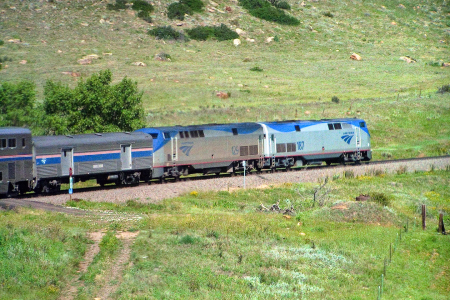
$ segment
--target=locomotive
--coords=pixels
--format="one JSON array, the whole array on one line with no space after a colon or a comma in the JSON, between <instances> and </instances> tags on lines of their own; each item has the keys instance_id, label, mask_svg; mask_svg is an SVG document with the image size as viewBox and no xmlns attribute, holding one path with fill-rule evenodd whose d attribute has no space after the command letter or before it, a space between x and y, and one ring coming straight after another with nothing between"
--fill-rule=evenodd
<instances>
[{"instance_id":1,"label":"locomotive","mask_svg":"<svg viewBox=\"0 0 450 300\"><path fill-rule=\"evenodd\" d=\"M46 193L59 190L62 183L68 183L71 175L75 182L94 179L102 186L107 183L126 184L136 184L142 181L175 179L191 174L214 174L259 171L266 169L273 171L280 168L286 169L310 165L367 161L371 159L370 135L365 120L345 118L319 120L217 124L143 128L134 132L116 133L103 133L57 136L40 136L32 137L29 129L12 127L0 128L0 193L9 195L31 191Z\"/></svg>"}]
</instances>

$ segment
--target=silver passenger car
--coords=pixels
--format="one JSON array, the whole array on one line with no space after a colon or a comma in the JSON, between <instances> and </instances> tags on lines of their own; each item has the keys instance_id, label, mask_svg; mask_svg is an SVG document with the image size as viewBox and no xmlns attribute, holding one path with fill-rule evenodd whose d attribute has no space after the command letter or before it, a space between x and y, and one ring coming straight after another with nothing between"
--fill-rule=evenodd
<instances>
[{"instance_id":1,"label":"silver passenger car","mask_svg":"<svg viewBox=\"0 0 450 300\"><path fill-rule=\"evenodd\" d=\"M38 192L47 192L60 189L60 184L69 182L69 177L72 173L75 182L95 179L101 185L112 182L119 184L137 183L141 180L149 180L151 176L153 148L152 137L143 133L133 132L131 133L104 133L58 136L37 136L33 138L33 144L34 176L36 180L34 189Z\"/></svg>"}]
</instances>

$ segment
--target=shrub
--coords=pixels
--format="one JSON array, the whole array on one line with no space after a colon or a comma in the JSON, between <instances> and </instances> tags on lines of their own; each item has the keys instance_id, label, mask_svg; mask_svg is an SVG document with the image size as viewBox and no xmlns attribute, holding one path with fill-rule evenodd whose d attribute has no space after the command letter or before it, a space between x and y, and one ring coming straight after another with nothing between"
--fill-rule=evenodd
<instances>
[{"instance_id":1,"label":"shrub","mask_svg":"<svg viewBox=\"0 0 450 300\"><path fill-rule=\"evenodd\" d=\"M179 2L189 7L192 11L197 12L201 12L203 7L204 7L204 3L200 0L180 0Z\"/></svg>"},{"instance_id":2,"label":"shrub","mask_svg":"<svg viewBox=\"0 0 450 300\"><path fill-rule=\"evenodd\" d=\"M116 3L114 4L107 4L107 9L112 10L117 10L115 11L122 9L127 9L126 3L127 5L127 0L116 0Z\"/></svg>"},{"instance_id":3,"label":"shrub","mask_svg":"<svg viewBox=\"0 0 450 300\"><path fill-rule=\"evenodd\" d=\"M167 15L169 19L173 19L184 20L185 13L186 14L191 14L192 12L191 8L188 6L184 4L179 2L175 2L175 3L170 4L168 8L168 13Z\"/></svg>"},{"instance_id":4,"label":"shrub","mask_svg":"<svg viewBox=\"0 0 450 300\"><path fill-rule=\"evenodd\" d=\"M147 12L149 13L154 11L154 7L149 3L143 0L135 0L130 3L133 3L132 9L136 11L142 11Z\"/></svg>"},{"instance_id":5,"label":"shrub","mask_svg":"<svg viewBox=\"0 0 450 300\"><path fill-rule=\"evenodd\" d=\"M450 92L450 84L446 85L441 86L443 87L438 88L438 93L442 93L441 94Z\"/></svg>"},{"instance_id":6,"label":"shrub","mask_svg":"<svg viewBox=\"0 0 450 300\"><path fill-rule=\"evenodd\" d=\"M370 193L371 200L384 206L389 206L391 201L390 198L390 197L383 193L379 192L372 192L374 193Z\"/></svg>"},{"instance_id":7,"label":"shrub","mask_svg":"<svg viewBox=\"0 0 450 300\"><path fill-rule=\"evenodd\" d=\"M222 24L219 26L212 27L210 26L199 26L191 29L185 30L189 37L195 40L206 40L210 38L218 39L218 41L231 40L239 37L239 35L235 32L229 29L226 25Z\"/></svg>"},{"instance_id":8,"label":"shrub","mask_svg":"<svg viewBox=\"0 0 450 300\"><path fill-rule=\"evenodd\" d=\"M194 244L196 241L197 240L189 235L187 235L183 236L180 240L180 243L183 244Z\"/></svg>"},{"instance_id":9,"label":"shrub","mask_svg":"<svg viewBox=\"0 0 450 300\"><path fill-rule=\"evenodd\" d=\"M337 96L333 96L331 100L333 103L339 103L340 101L340 100Z\"/></svg>"},{"instance_id":10,"label":"shrub","mask_svg":"<svg viewBox=\"0 0 450 300\"><path fill-rule=\"evenodd\" d=\"M331 18L335 17L334 16L331 12L326 12L322 14L325 16Z\"/></svg>"},{"instance_id":11,"label":"shrub","mask_svg":"<svg viewBox=\"0 0 450 300\"><path fill-rule=\"evenodd\" d=\"M149 23L152 23L152 18L151 20L150 13L147 11L139 11L137 16L145 21Z\"/></svg>"},{"instance_id":12,"label":"shrub","mask_svg":"<svg viewBox=\"0 0 450 300\"><path fill-rule=\"evenodd\" d=\"M184 40L185 36L181 33L175 30L170 26L162 26L158 27L148 31L148 34L154 36L158 39L179 40Z\"/></svg>"},{"instance_id":13,"label":"shrub","mask_svg":"<svg viewBox=\"0 0 450 300\"><path fill-rule=\"evenodd\" d=\"M2 40L0 40L0 46L3 46L4 45L4 41Z\"/></svg>"},{"instance_id":14,"label":"shrub","mask_svg":"<svg viewBox=\"0 0 450 300\"><path fill-rule=\"evenodd\" d=\"M262 72L264 70L257 66L252 68L251 67L250 71Z\"/></svg>"},{"instance_id":15,"label":"shrub","mask_svg":"<svg viewBox=\"0 0 450 300\"><path fill-rule=\"evenodd\" d=\"M249 11L249 13L255 17L269 21L274 22L285 25L298 25L301 23L297 19L291 16L285 14L285 12L279 9L274 7L268 2L264 0L239 0L239 4L243 7Z\"/></svg>"},{"instance_id":16,"label":"shrub","mask_svg":"<svg viewBox=\"0 0 450 300\"><path fill-rule=\"evenodd\" d=\"M186 30L186 32L189 36L190 38L195 40L204 41L208 39L209 38L214 36L214 31L213 27L207 26L199 26L194 28Z\"/></svg>"},{"instance_id":17,"label":"shrub","mask_svg":"<svg viewBox=\"0 0 450 300\"><path fill-rule=\"evenodd\" d=\"M291 8L291 6L285 1L279 1L281 2L277 2L276 5L273 5L277 8L286 10L290 10Z\"/></svg>"}]
</instances>

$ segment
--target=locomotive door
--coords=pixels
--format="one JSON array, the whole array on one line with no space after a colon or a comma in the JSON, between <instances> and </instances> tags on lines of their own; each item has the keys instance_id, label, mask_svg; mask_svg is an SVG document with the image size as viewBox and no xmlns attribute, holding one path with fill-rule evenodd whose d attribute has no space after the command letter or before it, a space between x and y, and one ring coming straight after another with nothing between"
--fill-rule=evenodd
<instances>
[{"instance_id":1,"label":"locomotive door","mask_svg":"<svg viewBox=\"0 0 450 300\"><path fill-rule=\"evenodd\" d=\"M122 167L120 168L123 170L128 170L132 168L132 158L131 145L129 144L125 144L127 145L121 145L121 153L120 158Z\"/></svg>"},{"instance_id":2,"label":"locomotive door","mask_svg":"<svg viewBox=\"0 0 450 300\"><path fill-rule=\"evenodd\" d=\"M69 176L69 169L72 168L73 170L73 148L66 148L61 150L61 175L64 176Z\"/></svg>"},{"instance_id":3,"label":"locomotive door","mask_svg":"<svg viewBox=\"0 0 450 300\"><path fill-rule=\"evenodd\" d=\"M171 138L171 153L172 157L171 157L174 162L178 160L178 141L177 137L173 138L172 136Z\"/></svg>"},{"instance_id":4,"label":"locomotive door","mask_svg":"<svg viewBox=\"0 0 450 300\"><path fill-rule=\"evenodd\" d=\"M356 155L358 160L361 159L360 149L361 147L361 131L360 127L357 127L355 131L356 153Z\"/></svg>"}]
</instances>

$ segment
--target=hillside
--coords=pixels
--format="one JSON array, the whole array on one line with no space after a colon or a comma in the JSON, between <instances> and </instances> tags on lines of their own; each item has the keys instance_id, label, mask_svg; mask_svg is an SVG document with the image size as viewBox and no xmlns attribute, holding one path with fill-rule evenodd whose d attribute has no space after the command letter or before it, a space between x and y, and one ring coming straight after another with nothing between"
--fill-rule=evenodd
<instances>
[{"instance_id":1,"label":"hillside","mask_svg":"<svg viewBox=\"0 0 450 300\"><path fill-rule=\"evenodd\" d=\"M184 22L167 18L167 8L171 1L155 1L150 23L138 18L133 10L108 10L107 5L116 1L31 1L5 0L0 5L0 39L5 42L0 48L0 57L8 59L0 73L1 81L31 80L37 84L38 101L42 101L44 84L48 80L61 81L75 87L76 82L101 70L110 69L113 73L113 79L116 83L126 76L138 83L138 88L144 91L143 101L148 126L221 122L262 121L293 119L313 119L343 117L361 117L366 119L373 132L374 158L413 157L420 155L442 155L450 152L450 122L442 122L450 119L450 94L435 94L439 87L450 84L450 67L442 67L443 63L450 62L450 7L446 1L391 1L321 0L289 1L291 8L287 13L301 21L299 26L281 25L254 18L234 0L204 1L205 6L202 12L185 17ZM233 30L241 29L241 44L236 47L232 41L173 41L159 40L147 34L148 30L163 26L171 26L179 32L198 26L216 26L224 24ZM97 55L90 64L82 65L78 61L88 55ZM363 57L359 62L349 58L353 52ZM408 63L399 58L409 56L417 62ZM157 55L170 57L170 61L158 60ZM341 100L338 104L330 102L333 96ZM231 95L225 99L218 97L221 93ZM139 62L146 66L135 66Z\"/></svg>"}]
</instances>

